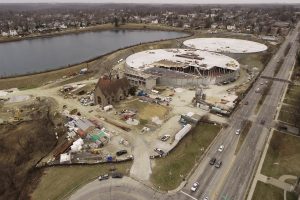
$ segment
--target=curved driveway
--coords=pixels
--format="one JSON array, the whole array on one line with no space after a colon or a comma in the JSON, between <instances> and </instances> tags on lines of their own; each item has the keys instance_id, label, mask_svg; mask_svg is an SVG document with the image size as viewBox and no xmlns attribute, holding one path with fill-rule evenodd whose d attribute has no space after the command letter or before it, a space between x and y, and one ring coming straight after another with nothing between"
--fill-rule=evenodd
<instances>
[{"instance_id":1,"label":"curved driveway","mask_svg":"<svg viewBox=\"0 0 300 200\"><path fill-rule=\"evenodd\" d=\"M160 193L128 177L124 177L121 179L113 179L111 178L107 180L100 181L96 180L91 182L78 190L70 198L70 200L83 200L81 199L90 200L121 200L119 199L126 200L141 200L158 199L162 199L163 194Z\"/></svg>"},{"instance_id":2,"label":"curved driveway","mask_svg":"<svg viewBox=\"0 0 300 200\"><path fill-rule=\"evenodd\" d=\"M136 181L129 177L124 177L121 179L115 179L109 178L111 179L101 181L95 180L84 186L78 190L74 193L72 195L69 200L125 200L175 200L173 199L180 200L192 199L186 194L179 192L173 194L163 193L157 191L137 181Z\"/></svg>"}]
</instances>

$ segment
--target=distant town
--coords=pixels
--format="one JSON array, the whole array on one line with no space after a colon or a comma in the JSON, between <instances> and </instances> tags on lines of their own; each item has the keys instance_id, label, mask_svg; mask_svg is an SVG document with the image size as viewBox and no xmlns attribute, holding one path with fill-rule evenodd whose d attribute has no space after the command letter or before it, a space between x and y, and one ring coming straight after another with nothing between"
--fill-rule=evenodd
<instances>
[{"instance_id":1,"label":"distant town","mask_svg":"<svg viewBox=\"0 0 300 200\"><path fill-rule=\"evenodd\" d=\"M230 31L240 33L261 34L275 36L280 35L285 36L294 25L298 16L300 16L300 8L289 5L280 5L272 6L266 5L258 7L249 5L247 6L211 6L205 6L193 5L177 7L176 5L154 5L146 6L138 4L117 4L95 4L91 5L87 4L70 5L66 4L61 5L49 4L27 4L23 6L10 4L3 4L0 9L0 31L2 37L20 37L37 34L44 34L56 32L62 32L68 29L82 29L98 25L107 24L113 24L117 27L129 23L148 24L163 25L188 29L209 29L213 33L221 31Z\"/></svg>"}]
</instances>

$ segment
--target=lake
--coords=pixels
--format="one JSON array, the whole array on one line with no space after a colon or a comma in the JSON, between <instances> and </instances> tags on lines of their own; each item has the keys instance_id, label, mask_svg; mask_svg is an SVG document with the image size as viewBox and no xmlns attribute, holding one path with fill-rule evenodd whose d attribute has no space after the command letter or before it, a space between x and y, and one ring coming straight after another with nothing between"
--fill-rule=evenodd
<instances>
[{"instance_id":1,"label":"lake","mask_svg":"<svg viewBox=\"0 0 300 200\"><path fill-rule=\"evenodd\" d=\"M0 77L7 76L38 72L53 69L78 63L100 56L118 49L140 43L180 37L186 35L185 33L160 31L130 30L106 30L108 31L85 32L74 34L69 34L51 37L40 38L4 43L0 43Z\"/></svg>"}]
</instances>

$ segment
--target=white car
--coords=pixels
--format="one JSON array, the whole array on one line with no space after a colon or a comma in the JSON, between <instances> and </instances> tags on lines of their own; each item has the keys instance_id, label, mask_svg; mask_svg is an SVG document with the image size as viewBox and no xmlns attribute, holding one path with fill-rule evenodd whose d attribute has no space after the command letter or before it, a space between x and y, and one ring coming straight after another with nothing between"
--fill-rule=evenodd
<instances>
[{"instance_id":1,"label":"white car","mask_svg":"<svg viewBox=\"0 0 300 200\"><path fill-rule=\"evenodd\" d=\"M224 149L224 145L220 145L219 149L217 150L220 152L222 152Z\"/></svg>"},{"instance_id":2,"label":"white car","mask_svg":"<svg viewBox=\"0 0 300 200\"><path fill-rule=\"evenodd\" d=\"M210 198L206 197L202 200L210 200L208 199Z\"/></svg>"},{"instance_id":3,"label":"white car","mask_svg":"<svg viewBox=\"0 0 300 200\"><path fill-rule=\"evenodd\" d=\"M240 133L240 129L237 129L235 133L237 135L241 134Z\"/></svg>"},{"instance_id":4,"label":"white car","mask_svg":"<svg viewBox=\"0 0 300 200\"><path fill-rule=\"evenodd\" d=\"M199 182L195 182L191 188L191 191L194 192L198 189L199 185Z\"/></svg>"}]
</instances>

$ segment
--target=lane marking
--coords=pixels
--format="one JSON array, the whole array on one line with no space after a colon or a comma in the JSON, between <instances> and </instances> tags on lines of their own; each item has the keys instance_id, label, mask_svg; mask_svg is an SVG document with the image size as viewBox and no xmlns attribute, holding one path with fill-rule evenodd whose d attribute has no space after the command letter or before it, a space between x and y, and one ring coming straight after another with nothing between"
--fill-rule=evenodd
<instances>
[{"instance_id":1,"label":"lane marking","mask_svg":"<svg viewBox=\"0 0 300 200\"><path fill-rule=\"evenodd\" d=\"M198 200L198 199L192 196L185 192L181 190L180 192L193 199L194 200Z\"/></svg>"}]
</instances>

